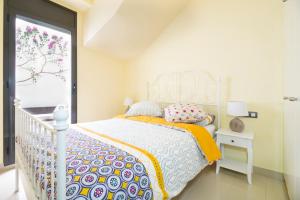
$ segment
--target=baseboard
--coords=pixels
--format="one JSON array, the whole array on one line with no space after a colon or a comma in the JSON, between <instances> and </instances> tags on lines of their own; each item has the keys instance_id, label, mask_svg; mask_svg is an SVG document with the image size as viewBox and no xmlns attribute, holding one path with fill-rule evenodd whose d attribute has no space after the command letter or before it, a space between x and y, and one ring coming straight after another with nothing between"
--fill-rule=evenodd
<instances>
[{"instance_id":1,"label":"baseboard","mask_svg":"<svg viewBox=\"0 0 300 200\"><path fill-rule=\"evenodd\" d=\"M289 195L289 193L285 179L286 178L283 178L284 186L284 188L286 192L286 196L288 200L290 200L291 199ZM283 177L284 177L284 176L283 175Z\"/></svg>"},{"instance_id":2,"label":"baseboard","mask_svg":"<svg viewBox=\"0 0 300 200\"><path fill-rule=\"evenodd\" d=\"M283 173L278 172L271 170L267 169L254 166L254 173L255 173L268 177L279 180L284 182L284 178Z\"/></svg>"}]
</instances>

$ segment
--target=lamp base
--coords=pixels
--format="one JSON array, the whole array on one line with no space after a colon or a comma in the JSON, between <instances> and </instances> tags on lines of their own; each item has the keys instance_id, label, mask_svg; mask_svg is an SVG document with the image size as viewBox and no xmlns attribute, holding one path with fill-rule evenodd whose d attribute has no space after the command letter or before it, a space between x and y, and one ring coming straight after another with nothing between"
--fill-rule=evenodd
<instances>
[{"instance_id":1,"label":"lamp base","mask_svg":"<svg viewBox=\"0 0 300 200\"><path fill-rule=\"evenodd\" d=\"M130 107L131 106L127 106L125 112L126 113L129 111Z\"/></svg>"},{"instance_id":2,"label":"lamp base","mask_svg":"<svg viewBox=\"0 0 300 200\"><path fill-rule=\"evenodd\" d=\"M241 120L237 117L236 117L230 121L230 128L232 131L240 133L243 132L245 126L242 120Z\"/></svg>"}]
</instances>

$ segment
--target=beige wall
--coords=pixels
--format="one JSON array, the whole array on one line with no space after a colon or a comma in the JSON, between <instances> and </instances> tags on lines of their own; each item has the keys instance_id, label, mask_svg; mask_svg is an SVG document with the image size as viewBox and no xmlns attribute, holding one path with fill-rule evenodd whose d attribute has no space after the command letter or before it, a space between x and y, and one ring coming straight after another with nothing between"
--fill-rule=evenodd
<instances>
[{"instance_id":1,"label":"beige wall","mask_svg":"<svg viewBox=\"0 0 300 200\"><path fill-rule=\"evenodd\" d=\"M82 13L78 13L78 85L78 120L79 122L95 120L109 118L122 112L122 103L124 95L124 69L123 64L108 57L102 56L99 52L89 49L83 47L82 27L83 15ZM3 50L3 30L2 32L3 24L3 1L0 0L0 74L0 81L2 82L2 78L3 64L2 60ZM3 91L1 85L0 90L0 162L0 166L3 162L3 137L2 110L3 104L2 99Z\"/></svg>"},{"instance_id":2,"label":"beige wall","mask_svg":"<svg viewBox=\"0 0 300 200\"><path fill-rule=\"evenodd\" d=\"M123 63L103 55L99 52L85 47L83 45L83 29L82 27L83 17L80 12L78 15L78 83L78 121L80 122L100 119L109 118L121 113L123 108L124 91L125 87L124 85L125 79L125 68Z\"/></svg>"},{"instance_id":3,"label":"beige wall","mask_svg":"<svg viewBox=\"0 0 300 200\"><path fill-rule=\"evenodd\" d=\"M255 132L254 151L254 162L256 166L282 172L282 105L281 101L282 93L282 8L281 1L265 0L192 0L189 4L177 18L169 25L155 42L136 60L128 64L128 81L129 85L127 94L136 99L144 99L146 95L146 81L153 80L159 73L200 69L208 71L216 76L220 74L223 78L224 98L224 103L229 99L245 100L249 105L249 109L259 113L259 119L244 119L246 126ZM241 158L237 151L232 149L225 153L231 157ZM227 126L229 119L223 112L223 126Z\"/></svg>"},{"instance_id":4,"label":"beige wall","mask_svg":"<svg viewBox=\"0 0 300 200\"><path fill-rule=\"evenodd\" d=\"M124 68L122 63L104 56L99 52L83 47L81 31L78 34L78 121L87 121L110 117L122 111L122 101L125 93L124 83L129 83L125 94L136 99L144 99L146 94L146 81L153 80L159 73L201 69L223 77L224 103L229 99L236 99L245 100L249 105L249 109L259 112L259 119L244 119L247 127L256 133L254 145L255 165L261 167L282 172L282 166L282 79L281 75L282 65L282 17L281 2L272 0L192 0L183 11L164 31L159 37L139 58L128 64L128 68ZM0 162L2 162L2 119L0 114ZM0 48L0 81L2 78L2 48ZM241 158L237 152L229 149L228 153L233 157ZM223 125L227 126L229 119L223 112ZM2 113L2 87L0 87L0 113ZM83 16L79 12L79 31L81 29ZM0 23L2 24L2 1L0 1ZM2 46L2 29L0 25L0 45Z\"/></svg>"}]
</instances>

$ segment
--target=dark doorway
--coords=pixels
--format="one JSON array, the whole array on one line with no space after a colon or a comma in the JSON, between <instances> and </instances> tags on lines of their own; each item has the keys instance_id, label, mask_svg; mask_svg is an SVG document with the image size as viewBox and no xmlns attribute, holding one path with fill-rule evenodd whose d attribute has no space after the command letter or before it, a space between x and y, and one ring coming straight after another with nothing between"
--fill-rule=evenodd
<instances>
[{"instance_id":1,"label":"dark doorway","mask_svg":"<svg viewBox=\"0 0 300 200\"><path fill-rule=\"evenodd\" d=\"M62 82L58 84L65 84L69 95L65 98L70 109L72 123L76 123L77 119L77 17L77 13L47 0L4 0L4 64L3 79L4 83L3 106L3 151L4 165L14 164L15 157L14 109L13 103L16 96L23 95L27 103L24 107L34 112L40 113L47 112L51 112L55 106L53 102L67 103L60 99L62 94L58 92L49 96L46 104L42 105L34 104L32 99L36 99L41 96L37 91L42 91L41 86L36 85L40 82L45 82L48 76L52 81L55 78ZM28 49L35 49L32 53L28 53ZM32 95L28 95L28 91L32 91ZM41 63L42 67L38 66L39 61ZM49 99L54 101L49 103ZM66 34L67 39L63 38ZM69 68L64 67L69 65Z\"/></svg>"}]
</instances>

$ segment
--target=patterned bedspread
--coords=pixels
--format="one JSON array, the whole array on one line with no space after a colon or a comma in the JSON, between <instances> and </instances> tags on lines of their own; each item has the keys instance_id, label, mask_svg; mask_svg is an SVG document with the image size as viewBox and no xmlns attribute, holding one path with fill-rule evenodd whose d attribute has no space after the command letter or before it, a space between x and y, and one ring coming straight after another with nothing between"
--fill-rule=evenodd
<instances>
[{"instance_id":1,"label":"patterned bedspread","mask_svg":"<svg viewBox=\"0 0 300 200\"><path fill-rule=\"evenodd\" d=\"M91 122L72 126L67 133L67 186L66 191L67 199L106 199L123 200L127 199L148 200L153 199L162 200L171 199L180 193L189 181L193 179L208 163L204 157L193 135L179 129L162 126L131 120L114 118L113 119ZM42 163L41 175L36 174L36 179L39 179L42 188L44 188L44 164ZM48 175L47 187L48 195L51 191L50 180L49 180L51 168L48 163L46 168Z\"/></svg>"},{"instance_id":2,"label":"patterned bedspread","mask_svg":"<svg viewBox=\"0 0 300 200\"><path fill-rule=\"evenodd\" d=\"M67 134L67 184L66 193L67 199L76 199L80 200L89 199L96 200L109 199L118 200L133 199L148 200L153 199L153 193L151 183L145 166L134 156L126 152L111 145L106 144L100 141L83 134L76 130L70 129ZM43 188L44 177L40 176L41 184ZM51 189L51 188L49 183L47 189L49 194ZM47 167L48 174L50 170L50 166Z\"/></svg>"}]
</instances>

